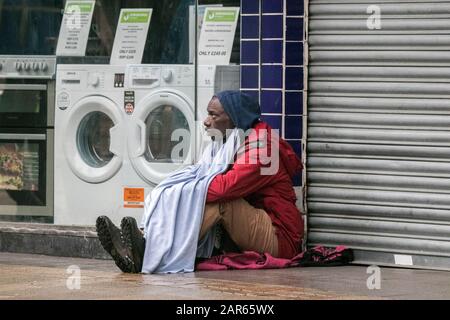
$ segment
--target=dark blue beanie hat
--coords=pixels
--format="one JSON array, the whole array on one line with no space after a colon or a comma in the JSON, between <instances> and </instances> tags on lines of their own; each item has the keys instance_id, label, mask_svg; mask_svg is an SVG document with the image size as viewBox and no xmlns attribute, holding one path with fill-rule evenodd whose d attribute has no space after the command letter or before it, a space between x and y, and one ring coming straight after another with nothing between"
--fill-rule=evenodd
<instances>
[{"instance_id":1,"label":"dark blue beanie hat","mask_svg":"<svg viewBox=\"0 0 450 320\"><path fill-rule=\"evenodd\" d=\"M245 94L238 90L227 90L215 94L214 96L218 98L225 111L231 119L236 127L245 130L251 128L255 121L259 119L261 115L260 107L258 103L254 98L249 95Z\"/></svg>"}]
</instances>

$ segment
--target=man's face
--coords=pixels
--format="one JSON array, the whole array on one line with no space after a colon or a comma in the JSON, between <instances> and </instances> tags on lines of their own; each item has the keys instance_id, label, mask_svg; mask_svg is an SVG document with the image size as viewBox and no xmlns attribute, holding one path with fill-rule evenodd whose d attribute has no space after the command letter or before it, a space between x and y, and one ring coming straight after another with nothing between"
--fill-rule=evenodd
<instances>
[{"instance_id":1,"label":"man's face","mask_svg":"<svg viewBox=\"0 0 450 320\"><path fill-rule=\"evenodd\" d=\"M234 128L234 124L228 115L224 110L218 98L214 97L210 101L207 108L208 116L204 121L204 125L208 135L213 136L217 134L213 134L215 130L219 130L224 138L227 131L225 130Z\"/></svg>"}]
</instances>

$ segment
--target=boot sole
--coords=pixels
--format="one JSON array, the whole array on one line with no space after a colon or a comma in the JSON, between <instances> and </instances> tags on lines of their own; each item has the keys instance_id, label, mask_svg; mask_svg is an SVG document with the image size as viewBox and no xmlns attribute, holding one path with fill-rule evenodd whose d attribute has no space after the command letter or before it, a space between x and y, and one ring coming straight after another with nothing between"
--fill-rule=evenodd
<instances>
[{"instance_id":1,"label":"boot sole","mask_svg":"<svg viewBox=\"0 0 450 320\"><path fill-rule=\"evenodd\" d=\"M134 219L128 219L126 216L123 220L122 218L121 226L123 238L125 244L128 248L133 256L133 263L135 267L140 270L137 272L141 272L143 260L143 256L142 258L137 258L137 252L136 254L137 249L134 249L140 244L135 243L134 239L132 235L134 229L138 229L136 222Z\"/></svg>"},{"instance_id":2,"label":"boot sole","mask_svg":"<svg viewBox=\"0 0 450 320\"><path fill-rule=\"evenodd\" d=\"M103 247L111 256L115 262L115 263L120 270L126 273L132 273L134 269L132 261L127 257L122 257L117 251L114 246L110 233L109 223L107 221L104 217L99 217L96 222L96 227L99 240Z\"/></svg>"}]
</instances>

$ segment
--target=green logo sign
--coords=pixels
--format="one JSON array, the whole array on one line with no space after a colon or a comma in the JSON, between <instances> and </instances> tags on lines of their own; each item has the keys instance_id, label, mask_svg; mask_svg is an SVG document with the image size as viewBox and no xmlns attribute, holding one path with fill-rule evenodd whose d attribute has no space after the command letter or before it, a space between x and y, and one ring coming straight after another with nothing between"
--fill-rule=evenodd
<instances>
[{"instance_id":1,"label":"green logo sign","mask_svg":"<svg viewBox=\"0 0 450 320\"><path fill-rule=\"evenodd\" d=\"M208 22L234 22L236 19L236 11L234 10L209 10L207 11L206 20Z\"/></svg>"},{"instance_id":2,"label":"green logo sign","mask_svg":"<svg viewBox=\"0 0 450 320\"><path fill-rule=\"evenodd\" d=\"M123 11L122 16L120 22L123 23L148 23L150 18L150 12L134 11Z\"/></svg>"},{"instance_id":3,"label":"green logo sign","mask_svg":"<svg viewBox=\"0 0 450 320\"><path fill-rule=\"evenodd\" d=\"M72 12L89 13L92 11L94 3L80 2L67 2L66 8L67 12Z\"/></svg>"}]
</instances>

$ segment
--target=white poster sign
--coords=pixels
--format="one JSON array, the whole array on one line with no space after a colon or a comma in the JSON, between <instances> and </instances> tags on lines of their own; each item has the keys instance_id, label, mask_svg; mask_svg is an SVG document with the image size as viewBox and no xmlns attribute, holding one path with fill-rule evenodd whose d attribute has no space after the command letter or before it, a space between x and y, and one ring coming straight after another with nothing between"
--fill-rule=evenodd
<instances>
[{"instance_id":1,"label":"white poster sign","mask_svg":"<svg viewBox=\"0 0 450 320\"><path fill-rule=\"evenodd\" d=\"M196 25L195 16L195 5L191 5L189 8L189 63L193 63L195 55L195 23ZM203 21L204 13L207 7L222 7L222 4L211 4L209 5L198 5L197 8L197 44L200 37L202 23Z\"/></svg>"},{"instance_id":2,"label":"white poster sign","mask_svg":"<svg viewBox=\"0 0 450 320\"><path fill-rule=\"evenodd\" d=\"M152 13L152 9L121 9L120 15L113 46L111 57L110 64L123 65L134 63L141 63L145 46Z\"/></svg>"},{"instance_id":3,"label":"white poster sign","mask_svg":"<svg viewBox=\"0 0 450 320\"><path fill-rule=\"evenodd\" d=\"M200 38L198 46L198 64L219 65L225 65L229 64L239 13L239 7L224 7L222 8L206 8L202 25L201 30Z\"/></svg>"},{"instance_id":4,"label":"white poster sign","mask_svg":"<svg viewBox=\"0 0 450 320\"><path fill-rule=\"evenodd\" d=\"M56 53L59 56L84 56L86 49L92 18L95 6L95 1L67 1L65 6L64 13L59 35Z\"/></svg>"}]
</instances>

